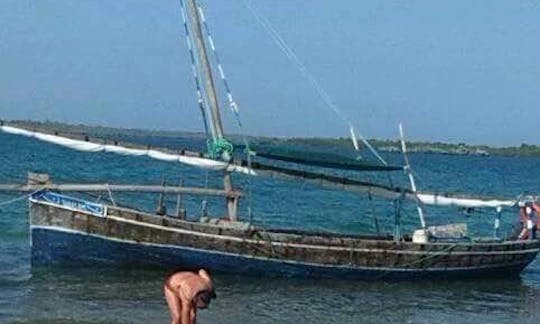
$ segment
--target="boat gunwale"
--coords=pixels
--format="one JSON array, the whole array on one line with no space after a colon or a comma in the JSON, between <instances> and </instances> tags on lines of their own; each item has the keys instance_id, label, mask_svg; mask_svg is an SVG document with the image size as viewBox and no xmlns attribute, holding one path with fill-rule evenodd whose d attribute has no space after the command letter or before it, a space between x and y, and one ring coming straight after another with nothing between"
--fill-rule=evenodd
<instances>
[{"instance_id":1,"label":"boat gunwale","mask_svg":"<svg viewBox=\"0 0 540 324\"><path fill-rule=\"evenodd\" d=\"M239 235L215 234L189 229L143 221L114 215L98 216L88 212L75 210L66 206L44 201L29 199L33 203L40 204L84 214L101 220L108 219L140 226L150 227L156 229L203 237L208 237L226 241L233 241L251 244L298 248L318 250L360 252L423 255L506 255L514 254L535 253L540 252L540 240L489 242L476 243L472 242L439 242L417 243L401 241L360 239L352 237L344 237L352 240L350 245L340 244L331 244L330 240L328 245L290 242L283 240L266 239L262 238L258 239L249 238L240 234L248 234L259 231L265 234L265 231L254 228L245 230L212 224L173 219L186 225L195 225L216 229L224 228L236 230ZM485 248L495 246L499 247L506 246L511 249L492 251L452 251L456 248L470 247ZM134 214L139 214L156 218L164 218L164 217L132 209L107 206L107 212L115 209ZM389 244L387 248L376 247L372 248L363 248L354 246L360 242L368 245ZM433 250L429 247L450 247L446 250ZM311 233L306 232L307 237Z\"/></svg>"},{"instance_id":2,"label":"boat gunwale","mask_svg":"<svg viewBox=\"0 0 540 324\"><path fill-rule=\"evenodd\" d=\"M156 215L142 211L128 208L121 207L107 206L107 211L116 210L120 210L126 212L157 218L167 217L166 219L186 225L194 225L216 229L226 229L238 231L240 233L244 233L256 232L278 234L304 236L327 238L347 239L375 244L383 242L387 243L391 241L392 243L416 246L420 245L429 246L444 246L453 245L467 246L471 245L481 247L513 245L532 244L536 242L540 242L540 239L534 240L510 240L482 242L440 242L416 243L409 241L403 241L395 242L391 236L379 236L367 234L362 234L326 233L315 232L293 229L268 229L252 227L245 230L238 228L225 225L214 224L194 221L184 220L173 217ZM191 232L198 233L199 231L165 225L158 225L140 220L136 220L137 222L159 226L162 226L166 228L179 229ZM224 237L231 236L223 234L201 233L203 234L214 235ZM112 216L117 218L129 219L119 216ZM288 243L297 244L291 242L280 242L283 243ZM372 236L374 239L365 238ZM107 215L108 218L113 215ZM350 250L349 246L346 250Z\"/></svg>"},{"instance_id":3,"label":"boat gunwale","mask_svg":"<svg viewBox=\"0 0 540 324\"><path fill-rule=\"evenodd\" d=\"M136 225L152 227L158 229L166 230L190 235L208 237L247 243L251 244L279 246L299 248L324 250L361 252L378 253L409 254L420 255L502 255L530 253L536 253L540 250L540 240L529 241L533 244L539 245L535 248L527 249L520 248L511 250L499 251L451 251L451 249L443 251L417 250L413 251L405 249L401 250L394 249L372 248L363 248L314 244L303 244L287 242L266 240L257 240L226 235L222 235L206 233L160 225L143 222L135 220L131 220L116 216L107 216L115 220ZM395 245L406 244L410 246L430 246L430 243L423 243L421 244L409 242L399 242ZM439 245L446 246L456 246L460 243L446 243L448 244L439 243ZM474 243L464 244L474 246ZM369 241L367 240L358 240L361 241ZM379 241L371 241L374 242L381 242Z\"/></svg>"}]
</instances>

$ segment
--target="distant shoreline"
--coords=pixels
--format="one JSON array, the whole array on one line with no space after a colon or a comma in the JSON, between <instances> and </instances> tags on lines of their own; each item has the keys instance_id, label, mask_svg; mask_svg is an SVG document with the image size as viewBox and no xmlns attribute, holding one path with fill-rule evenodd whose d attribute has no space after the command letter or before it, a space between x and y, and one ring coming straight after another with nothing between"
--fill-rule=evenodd
<instances>
[{"instance_id":1,"label":"distant shoreline","mask_svg":"<svg viewBox=\"0 0 540 324\"><path fill-rule=\"evenodd\" d=\"M21 120L4 121L11 125L18 126L29 129L38 129L52 133L55 132L85 134L91 135L97 137L111 137L117 135L129 136L196 137L205 138L204 133L179 131L153 130L130 128L123 128L99 126L92 126L81 124L71 124L58 122L44 121L46 122ZM463 143L455 144L439 142L409 141L407 143L408 148L411 153L424 153L454 155L487 156L528 157L540 157L540 146L536 145L522 144L521 146L493 147L486 145L470 145ZM260 136L250 136L253 140L260 141L267 143L284 144L302 144L312 146L336 146L347 147L351 146L351 142L349 138L300 138L296 137L284 138L276 138ZM369 139L370 143L381 152L400 152L401 150L399 141L393 140ZM231 135L231 139L238 138L238 135Z\"/></svg>"}]
</instances>

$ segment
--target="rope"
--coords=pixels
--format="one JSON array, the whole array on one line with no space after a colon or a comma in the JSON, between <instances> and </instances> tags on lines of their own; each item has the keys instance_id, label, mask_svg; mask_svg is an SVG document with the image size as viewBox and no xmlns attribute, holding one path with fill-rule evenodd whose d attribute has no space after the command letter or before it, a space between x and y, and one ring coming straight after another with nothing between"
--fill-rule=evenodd
<instances>
[{"instance_id":1,"label":"rope","mask_svg":"<svg viewBox=\"0 0 540 324\"><path fill-rule=\"evenodd\" d=\"M218 159L222 158L224 160L229 160L233 157L234 148L233 144L224 138L218 138L214 139L209 139L207 142L208 151L208 155L213 159Z\"/></svg>"},{"instance_id":2,"label":"rope","mask_svg":"<svg viewBox=\"0 0 540 324\"><path fill-rule=\"evenodd\" d=\"M76 192L80 195L91 197L87 199L95 198L96 199L96 203L101 203L101 199L102 200L106 203L108 202L112 203L113 202L109 198L105 197L100 193L99 195L91 193L92 192ZM116 203L116 207L128 208L132 209L136 209L139 208L134 205L119 203ZM124 193L124 195L125 195L130 193ZM142 199L146 199L148 198L144 198Z\"/></svg>"},{"instance_id":3,"label":"rope","mask_svg":"<svg viewBox=\"0 0 540 324\"><path fill-rule=\"evenodd\" d=\"M242 124L240 120L238 107L233 98L231 90L223 69L220 58L216 49L215 44L202 8L199 4L198 8L199 14L204 28L207 35L208 43L212 51L217 67L220 77L224 85L225 89L227 93L227 97L229 104L231 110L235 116L238 124L241 127Z\"/></svg>"},{"instance_id":4,"label":"rope","mask_svg":"<svg viewBox=\"0 0 540 324\"><path fill-rule=\"evenodd\" d=\"M1 202L0 201L0 206L5 206L22 200L31 196L40 191L42 190L40 189L28 194L25 194L18 197Z\"/></svg>"},{"instance_id":5,"label":"rope","mask_svg":"<svg viewBox=\"0 0 540 324\"><path fill-rule=\"evenodd\" d=\"M205 217L207 216L208 202L209 197L208 195L204 195L202 200L201 203L201 214L204 218ZM209 185L209 172L210 171L206 170L205 175L205 183L204 188L207 189L208 189Z\"/></svg>"},{"instance_id":6,"label":"rope","mask_svg":"<svg viewBox=\"0 0 540 324\"><path fill-rule=\"evenodd\" d=\"M310 84L315 90L327 108L328 108L349 127L352 142L354 147L357 152L360 151L356 138L354 128L352 123L338 107L333 101L328 93L324 89L314 76L310 73L306 67L291 48L285 41L278 32L265 17L264 17L250 4L248 0L244 0L243 2L245 6L265 30L278 47L289 60L297 68L301 75L307 79ZM357 133L361 140L372 153L383 165L387 165L386 161L378 153L362 134Z\"/></svg>"},{"instance_id":7,"label":"rope","mask_svg":"<svg viewBox=\"0 0 540 324\"><path fill-rule=\"evenodd\" d=\"M371 190L369 190L368 195L369 200L371 208L371 211L374 223L375 229L377 233L377 235L380 235L380 230L379 221L376 213L372 195Z\"/></svg>"},{"instance_id":8,"label":"rope","mask_svg":"<svg viewBox=\"0 0 540 324\"><path fill-rule=\"evenodd\" d=\"M384 166L385 166L389 165L387 163L377 151L362 134L357 131L356 133L360 138L363 143L371 152ZM349 125L352 136L353 142L356 150L359 151L358 145L356 142L356 138L354 135L354 131L355 131L351 123L349 121Z\"/></svg>"},{"instance_id":9,"label":"rope","mask_svg":"<svg viewBox=\"0 0 540 324\"><path fill-rule=\"evenodd\" d=\"M261 218L257 220L259 220L261 229L256 229L256 234L260 235L261 238L266 240L271 250L272 256L276 256L276 252L273 246L273 242L271 237L269 233L265 230L269 228L269 227L264 219ZM262 234L266 234L266 237ZM252 225L250 220L250 225Z\"/></svg>"},{"instance_id":10,"label":"rope","mask_svg":"<svg viewBox=\"0 0 540 324\"><path fill-rule=\"evenodd\" d=\"M394 241L398 242L401 241L402 237L401 232L401 216L402 208L403 194L399 200L395 200L393 205L394 205L395 210L394 211Z\"/></svg>"},{"instance_id":11,"label":"rope","mask_svg":"<svg viewBox=\"0 0 540 324\"><path fill-rule=\"evenodd\" d=\"M110 198L110 200L113 204L114 208L115 207L117 206L112 194L112 192L111 192L109 184L105 185L107 186L107 190Z\"/></svg>"}]
</instances>

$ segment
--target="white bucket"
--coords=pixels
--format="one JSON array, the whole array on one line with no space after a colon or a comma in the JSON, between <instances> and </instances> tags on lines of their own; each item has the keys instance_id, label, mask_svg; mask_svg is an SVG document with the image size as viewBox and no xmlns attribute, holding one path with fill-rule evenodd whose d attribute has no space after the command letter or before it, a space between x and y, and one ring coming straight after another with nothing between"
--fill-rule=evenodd
<instances>
[{"instance_id":1,"label":"white bucket","mask_svg":"<svg viewBox=\"0 0 540 324\"><path fill-rule=\"evenodd\" d=\"M423 229L418 229L420 230L415 230L413 233L412 239L413 243L428 243L429 239L429 236L427 230Z\"/></svg>"}]
</instances>

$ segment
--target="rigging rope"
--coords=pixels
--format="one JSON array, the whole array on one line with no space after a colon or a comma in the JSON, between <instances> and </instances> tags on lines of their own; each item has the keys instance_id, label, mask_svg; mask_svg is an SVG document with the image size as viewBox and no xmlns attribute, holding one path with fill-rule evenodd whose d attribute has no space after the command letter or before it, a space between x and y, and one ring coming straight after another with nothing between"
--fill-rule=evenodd
<instances>
[{"instance_id":1,"label":"rigging rope","mask_svg":"<svg viewBox=\"0 0 540 324\"><path fill-rule=\"evenodd\" d=\"M233 144L224 138L218 138L214 139L209 139L207 142L207 147L209 156L213 159L218 159L222 158L225 160L229 160L233 157L234 148Z\"/></svg>"},{"instance_id":2,"label":"rigging rope","mask_svg":"<svg viewBox=\"0 0 540 324\"><path fill-rule=\"evenodd\" d=\"M206 193L206 195L204 195L202 200L201 203L201 216L203 217L207 217L208 213L208 203L209 197ZM205 184L204 188L207 189L208 189L209 185L209 173L208 169L205 173Z\"/></svg>"},{"instance_id":3,"label":"rigging rope","mask_svg":"<svg viewBox=\"0 0 540 324\"><path fill-rule=\"evenodd\" d=\"M108 193L110 200L113 204L114 208L115 207L117 206L112 194L110 187L110 185L108 184L106 184Z\"/></svg>"},{"instance_id":4,"label":"rigging rope","mask_svg":"<svg viewBox=\"0 0 540 324\"><path fill-rule=\"evenodd\" d=\"M357 141L354 128L352 123L338 107L333 101L328 93L324 89L314 76L310 73L307 68L298 57L296 54L267 19L260 14L249 2L249 0L244 0L243 2L245 6L269 35L278 47L293 64L298 70L308 81L328 108L336 114L349 128L352 143L356 151L359 152L360 148ZM371 152L383 165L387 165L386 161L379 154L367 140L363 135L357 132L356 134L360 137L361 140Z\"/></svg>"},{"instance_id":5,"label":"rigging rope","mask_svg":"<svg viewBox=\"0 0 540 324\"><path fill-rule=\"evenodd\" d=\"M237 105L233 98L231 90L223 69L221 62L220 57L216 49L215 44L202 8L199 4L198 10L200 17L202 23L206 33L208 42L212 51L217 67L220 77L224 85L227 94L227 98L229 106L235 117L238 125L241 129L242 125L239 115L239 110Z\"/></svg>"},{"instance_id":6,"label":"rigging rope","mask_svg":"<svg viewBox=\"0 0 540 324\"><path fill-rule=\"evenodd\" d=\"M31 193L22 195L18 197L1 202L0 201L0 206L3 206L11 204L19 201L29 197L42 190L37 190Z\"/></svg>"}]
</instances>

